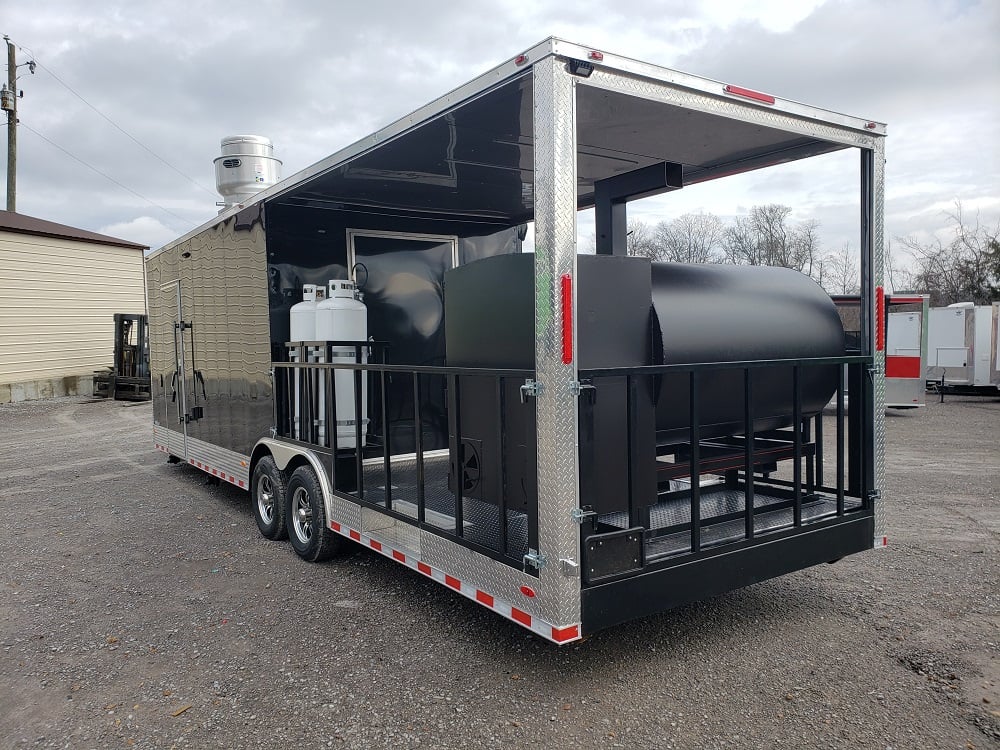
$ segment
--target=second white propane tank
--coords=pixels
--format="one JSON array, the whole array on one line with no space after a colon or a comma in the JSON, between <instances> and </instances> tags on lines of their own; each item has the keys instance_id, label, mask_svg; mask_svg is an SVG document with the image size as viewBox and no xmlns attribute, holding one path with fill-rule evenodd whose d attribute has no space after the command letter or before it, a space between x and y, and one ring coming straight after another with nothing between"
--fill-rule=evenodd
<instances>
[{"instance_id":1,"label":"second white propane tank","mask_svg":"<svg viewBox=\"0 0 1000 750\"><path fill-rule=\"evenodd\" d=\"M317 305L316 320L316 338L322 341L366 341L368 336L367 325L367 307L359 300L355 283L345 280L331 280L329 284L328 297ZM352 449L356 447L356 416L355 397L360 398L361 410L361 446L365 445L365 433L367 422L367 373L362 374L361 394L355 394L355 371L347 369L336 369L334 378L337 431L337 449ZM352 346L332 346L331 351L332 363L355 363L357 350ZM367 363L367 352L362 348L361 363Z\"/></svg>"},{"instance_id":2,"label":"second white propane tank","mask_svg":"<svg viewBox=\"0 0 1000 750\"><path fill-rule=\"evenodd\" d=\"M290 341L316 341L316 314L318 302L323 299L321 287L311 284L304 284L302 289L303 300L290 308Z\"/></svg>"}]
</instances>

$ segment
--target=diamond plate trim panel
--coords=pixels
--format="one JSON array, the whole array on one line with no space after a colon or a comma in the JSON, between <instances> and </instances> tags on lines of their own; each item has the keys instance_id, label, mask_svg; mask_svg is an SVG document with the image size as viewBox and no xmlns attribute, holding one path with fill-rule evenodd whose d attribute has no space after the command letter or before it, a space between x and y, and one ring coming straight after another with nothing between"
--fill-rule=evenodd
<instances>
[{"instance_id":1,"label":"diamond plate trim panel","mask_svg":"<svg viewBox=\"0 0 1000 750\"><path fill-rule=\"evenodd\" d=\"M244 488L249 488L249 457L189 436L187 440L187 459L188 463L232 483Z\"/></svg>"},{"instance_id":2,"label":"diamond plate trim panel","mask_svg":"<svg viewBox=\"0 0 1000 750\"><path fill-rule=\"evenodd\" d=\"M535 291L535 333L536 379L543 384L543 391L536 399L539 552L551 562L539 571L538 599L542 616L553 622L577 622L580 618L580 581L563 575L558 559L580 560L578 527L572 522L571 511L578 506L579 485L577 459L577 399L571 387L577 380L577 360L563 364L561 303L561 279L566 274L572 281L574 311L576 283L576 140L575 81L557 58L547 58L534 65Z\"/></svg>"},{"instance_id":3,"label":"diamond plate trim panel","mask_svg":"<svg viewBox=\"0 0 1000 750\"><path fill-rule=\"evenodd\" d=\"M874 474L875 488L881 494L874 502L874 542L876 547L884 547L887 524L885 505L886 501L885 464L886 440L885 417L886 391L885 374L885 351L875 351L876 372L874 394ZM873 235L873 260L872 273L875 286L884 286L884 189L885 167L885 142L883 138L876 138L873 147L872 213Z\"/></svg>"},{"instance_id":4,"label":"diamond plate trim panel","mask_svg":"<svg viewBox=\"0 0 1000 750\"><path fill-rule=\"evenodd\" d=\"M535 614L558 625L579 622L579 618L572 620L550 620L542 609L543 589L539 579L510 566L487 558L470 549L430 532L420 530L419 546L421 559L428 564L495 595L518 606L527 607ZM537 598L530 599L520 590L523 585L537 592Z\"/></svg>"},{"instance_id":5,"label":"diamond plate trim panel","mask_svg":"<svg viewBox=\"0 0 1000 750\"><path fill-rule=\"evenodd\" d=\"M579 80L580 85L591 86L734 119L856 147L872 148L881 138L846 127L838 127L830 124L811 121L722 96L717 97L628 74L599 69L595 70L589 78Z\"/></svg>"}]
</instances>

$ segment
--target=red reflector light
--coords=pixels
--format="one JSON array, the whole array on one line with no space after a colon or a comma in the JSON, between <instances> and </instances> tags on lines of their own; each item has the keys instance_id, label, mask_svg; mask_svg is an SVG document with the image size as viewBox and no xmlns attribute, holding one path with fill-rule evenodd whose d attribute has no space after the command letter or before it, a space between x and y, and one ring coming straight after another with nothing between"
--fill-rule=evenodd
<instances>
[{"instance_id":1,"label":"red reflector light","mask_svg":"<svg viewBox=\"0 0 1000 750\"><path fill-rule=\"evenodd\" d=\"M885 347L885 299L883 287L879 286L876 289L876 350L883 351Z\"/></svg>"},{"instance_id":2,"label":"red reflector light","mask_svg":"<svg viewBox=\"0 0 1000 750\"><path fill-rule=\"evenodd\" d=\"M767 94L736 86L730 85L726 85L724 89L725 93L743 97L768 104L774 104L776 100L774 96Z\"/></svg>"},{"instance_id":3,"label":"red reflector light","mask_svg":"<svg viewBox=\"0 0 1000 750\"><path fill-rule=\"evenodd\" d=\"M521 593L527 597L532 598L536 597L536 592L530 587L526 585L522 585L520 588Z\"/></svg>"},{"instance_id":4,"label":"red reflector light","mask_svg":"<svg viewBox=\"0 0 1000 750\"><path fill-rule=\"evenodd\" d=\"M515 65L519 66L525 64L528 60L528 55L522 54L515 57L514 61Z\"/></svg>"},{"instance_id":5,"label":"red reflector light","mask_svg":"<svg viewBox=\"0 0 1000 750\"><path fill-rule=\"evenodd\" d=\"M597 62L603 61L604 57L603 53L598 51L590 51L587 58L593 61L599 61Z\"/></svg>"},{"instance_id":6,"label":"red reflector light","mask_svg":"<svg viewBox=\"0 0 1000 750\"><path fill-rule=\"evenodd\" d=\"M866 129L874 129L877 127L877 123L873 122L867 122L865 126Z\"/></svg>"},{"instance_id":7,"label":"red reflector light","mask_svg":"<svg viewBox=\"0 0 1000 750\"><path fill-rule=\"evenodd\" d=\"M573 335L572 278L568 273L561 277L562 338L562 364L571 364L573 360Z\"/></svg>"}]
</instances>

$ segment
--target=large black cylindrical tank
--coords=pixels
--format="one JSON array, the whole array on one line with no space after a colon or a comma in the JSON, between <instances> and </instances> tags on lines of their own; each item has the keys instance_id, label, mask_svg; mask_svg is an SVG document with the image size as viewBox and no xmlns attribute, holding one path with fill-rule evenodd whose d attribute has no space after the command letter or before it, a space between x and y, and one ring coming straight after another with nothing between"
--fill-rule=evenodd
<instances>
[{"instance_id":1,"label":"large black cylindrical tank","mask_svg":"<svg viewBox=\"0 0 1000 750\"><path fill-rule=\"evenodd\" d=\"M653 340L654 365L792 359L843 356L845 352L843 325L830 298L814 281L800 273L786 268L698 264L652 263ZM744 432L744 370L704 370L699 377L699 418L701 439ZM793 412L793 375L791 367L773 367L751 370L755 431L790 425ZM657 442L662 445L686 441L689 437L690 409L688 373L665 375L658 384L656 410ZM804 417L818 413L834 394L838 380L837 366L801 367L800 384Z\"/></svg>"}]
</instances>

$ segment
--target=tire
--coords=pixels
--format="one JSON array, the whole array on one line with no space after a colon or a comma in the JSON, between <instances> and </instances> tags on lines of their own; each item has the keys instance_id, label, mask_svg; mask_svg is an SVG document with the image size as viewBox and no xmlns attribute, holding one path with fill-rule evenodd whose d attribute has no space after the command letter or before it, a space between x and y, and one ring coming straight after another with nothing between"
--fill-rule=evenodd
<instances>
[{"instance_id":1,"label":"tire","mask_svg":"<svg viewBox=\"0 0 1000 750\"><path fill-rule=\"evenodd\" d=\"M251 480L252 512L258 528L262 536L270 540L284 539L287 535L285 510L287 494L287 485L284 474L277 466L271 456L264 456L256 465Z\"/></svg>"},{"instance_id":2,"label":"tire","mask_svg":"<svg viewBox=\"0 0 1000 750\"><path fill-rule=\"evenodd\" d=\"M330 559L340 548L340 538L329 527L325 511L322 489L314 471L308 466L301 466L292 473L287 486L285 519L291 544L297 554L307 562L318 562Z\"/></svg>"}]
</instances>

